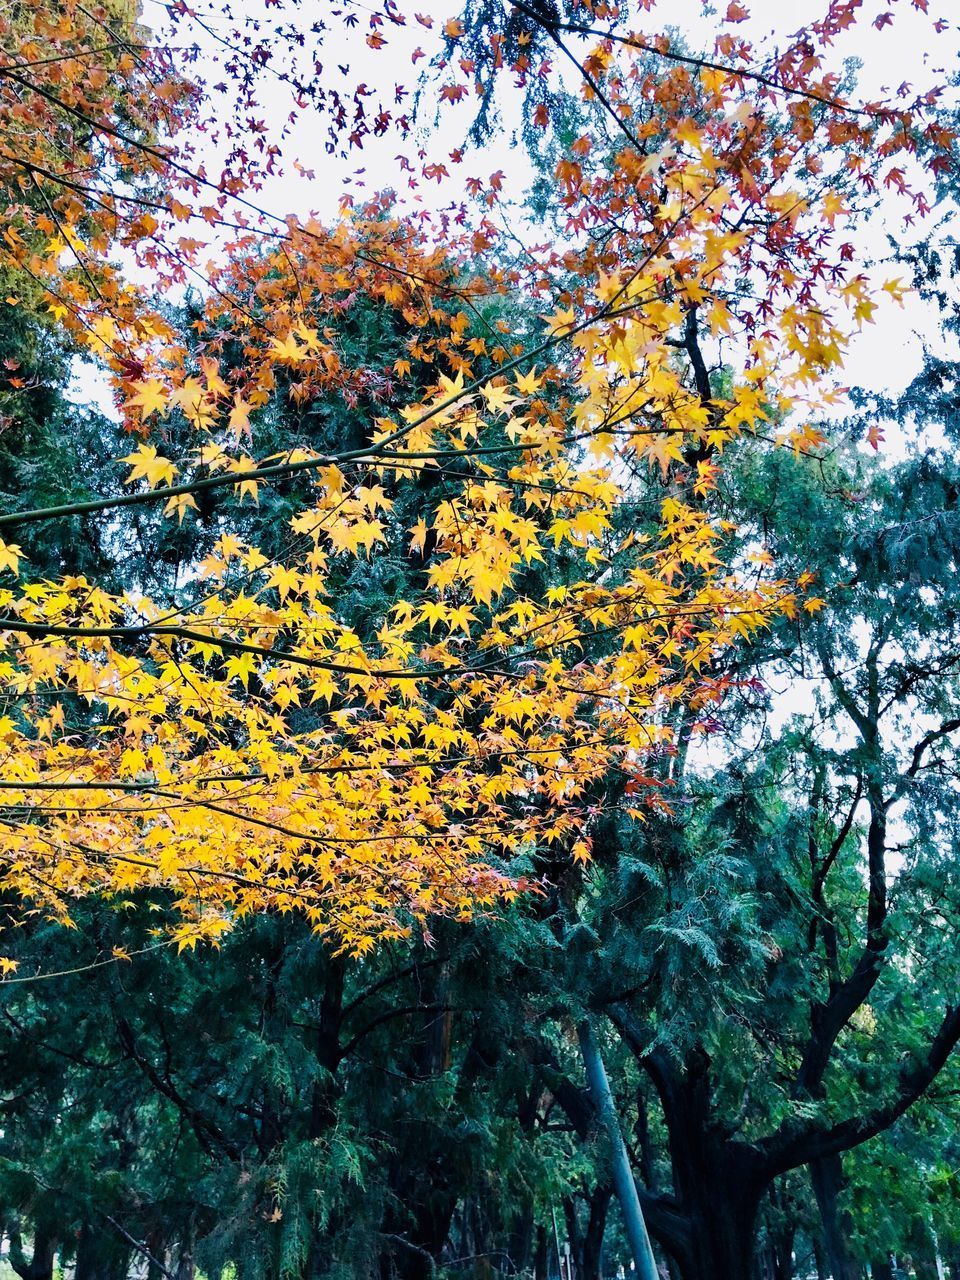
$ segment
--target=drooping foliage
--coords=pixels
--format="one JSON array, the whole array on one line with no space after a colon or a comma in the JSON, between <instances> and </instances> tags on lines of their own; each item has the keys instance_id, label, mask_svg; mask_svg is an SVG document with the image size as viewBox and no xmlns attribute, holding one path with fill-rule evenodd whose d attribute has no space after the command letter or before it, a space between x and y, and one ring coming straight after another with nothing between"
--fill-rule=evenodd
<instances>
[{"instance_id":1,"label":"drooping foliage","mask_svg":"<svg viewBox=\"0 0 960 1280\"><path fill-rule=\"evenodd\" d=\"M769 59L740 35L743 10L731 4L703 55L608 6L470 5L446 22L398 8L224 17L173 5L170 32L150 33L131 10L20 5L0 26L0 183L10 215L3 251L0 603L0 848L5 915L0 1203L12 1266L28 1280L73 1261L78 1278L210 1274L432 1277L437 1268L552 1274L564 1240L578 1280L599 1280L603 1258L627 1260L593 1099L581 1084L577 1027L596 1022L654 1246L684 1280L788 1276L805 1248L840 1278L957 1240L950 1125L955 1012L955 469L948 449L880 463L881 418L951 432L955 366L938 353L900 401L855 397L856 418L827 427L850 338L905 292L905 265L871 273L858 246L862 215L888 190L918 219L955 141L934 84L870 104L826 68L830 47L857 15L837 2ZM301 161L258 115L268 79L292 89L297 112L325 112L332 151L395 132L415 207L394 194L345 202L339 218L270 215L269 175ZM415 204L424 185L473 160L413 141L432 94L440 112L466 111L475 137L495 137L514 108L533 156L534 196L515 222L501 172L465 183L471 198L431 215ZM380 67L416 27L426 79L388 107L358 67ZM115 415L78 409L68 379L94 363L109 380ZM932 241L907 265L944 308L951 294Z\"/></svg>"},{"instance_id":2,"label":"drooping foliage","mask_svg":"<svg viewBox=\"0 0 960 1280\"><path fill-rule=\"evenodd\" d=\"M608 176L586 170L599 121L556 166L557 199L581 248L548 247L506 270L486 220L442 245L387 208L361 209L331 227L288 218L280 229L253 215L262 153L231 151L231 164L217 182L196 161L182 129L208 127L201 83L141 44L138 27L116 34L117 59L97 59L89 48L89 17L79 8L51 30L39 15L24 68L10 72L6 105L12 142L51 216L24 201L9 242L11 265L47 290L48 308L113 373L128 429L142 439L124 459L147 489L101 509L165 500L165 513L191 523L205 494L257 499L262 483L298 474L310 479L285 541L269 555L221 505L212 550L163 595L118 593L82 573L4 591L5 672L17 713L5 719L15 813L1 836L8 888L64 916L71 897L165 885L176 893L187 917L180 940L217 935L238 915L273 905L300 911L356 952L435 913L463 915L516 891L509 854L549 844L588 859L590 794L614 767L642 759L665 738L669 706L711 703L724 692L705 672L713 653L796 606L796 584L749 576L723 562L723 521L706 502L724 446L829 399L825 378L876 303L837 229L846 184L872 181L861 155L913 145L919 118L903 105L853 108L791 48L774 78L665 58L661 68L633 38L604 38L582 68L584 93L623 136ZM206 273L203 299L188 336L108 256L125 245L162 282L190 279L209 248L178 226L197 218L231 237ZM400 334L401 357L346 368L328 318L351 310L362 296ZM338 604L357 562L422 561L358 627ZM65 183L41 162L60 121L112 188ZM318 450L314 421L332 388L370 407L365 426ZM531 275L526 328L547 331L531 342L500 342L506 319L484 314L483 297L515 298ZM642 537L614 517L640 498L645 469L662 477L656 518ZM715 387L700 343L729 334L740 346L741 369ZM280 404L301 415L278 455L263 455ZM800 419L784 429L796 448L816 446L820 434ZM833 11L804 37L824 43L850 16ZM14 140L35 107L44 123L32 151ZM545 321L537 297L552 291L539 277L565 272ZM13 526L54 518L50 508L8 516ZM836 156L820 179L812 152ZM16 542L4 552L8 570L20 568Z\"/></svg>"}]
</instances>

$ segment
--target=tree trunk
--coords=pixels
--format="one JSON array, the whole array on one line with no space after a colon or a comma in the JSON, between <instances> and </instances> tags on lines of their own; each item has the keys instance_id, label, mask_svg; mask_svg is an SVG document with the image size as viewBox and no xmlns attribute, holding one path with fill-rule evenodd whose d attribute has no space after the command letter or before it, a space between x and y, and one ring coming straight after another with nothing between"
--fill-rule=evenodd
<instances>
[{"instance_id":1,"label":"tree trunk","mask_svg":"<svg viewBox=\"0 0 960 1280\"><path fill-rule=\"evenodd\" d=\"M792 1249L793 1231L781 1231L776 1233L769 1233L766 1245L757 1261L756 1271L761 1280L793 1280L793 1262Z\"/></svg>"},{"instance_id":2,"label":"tree trunk","mask_svg":"<svg viewBox=\"0 0 960 1280\"><path fill-rule=\"evenodd\" d=\"M387 1208L381 1232L383 1247L379 1269L382 1280L429 1280L434 1274L454 1220L458 1204L469 1189L461 1186L455 1153L435 1145L437 1134L424 1128L410 1139L416 1144L414 1152L400 1146L395 1152L390 1182L393 1203ZM480 1079L494 1071L501 1048L486 1025L477 1026L461 1067L455 1097L459 1100ZM445 1032L437 1032L437 1017L435 1011L412 1047L411 1074L421 1077L443 1071ZM472 1254L485 1252L485 1244L475 1239Z\"/></svg>"},{"instance_id":3,"label":"tree trunk","mask_svg":"<svg viewBox=\"0 0 960 1280\"><path fill-rule=\"evenodd\" d=\"M399 1280L431 1280L447 1237L456 1206L456 1196L444 1187L433 1193L421 1184L418 1191L423 1198L417 1203L408 1205L408 1220L397 1224L398 1230L387 1229L383 1234L386 1247L381 1266L381 1276L395 1277Z\"/></svg>"},{"instance_id":4,"label":"tree trunk","mask_svg":"<svg viewBox=\"0 0 960 1280\"><path fill-rule=\"evenodd\" d=\"M161 1280L163 1273L160 1268L165 1262L166 1245L162 1230L156 1227L146 1235L145 1243L150 1255L148 1263L146 1280Z\"/></svg>"},{"instance_id":5,"label":"tree trunk","mask_svg":"<svg viewBox=\"0 0 960 1280\"><path fill-rule=\"evenodd\" d=\"M730 1198L725 1202L721 1199L710 1213L697 1212L694 1216L692 1236L692 1268L681 1263L683 1280L744 1280L752 1274L756 1207L739 1206Z\"/></svg>"},{"instance_id":6,"label":"tree trunk","mask_svg":"<svg viewBox=\"0 0 960 1280\"><path fill-rule=\"evenodd\" d=\"M752 1170L733 1157L725 1159L724 1144L705 1141L692 1158L689 1153L674 1166L681 1171L680 1211L674 1215L668 1231L661 1232L659 1215L651 1210L651 1228L669 1253L682 1280L750 1280L754 1273L756 1222L764 1186L751 1176Z\"/></svg>"},{"instance_id":7,"label":"tree trunk","mask_svg":"<svg viewBox=\"0 0 960 1280\"><path fill-rule=\"evenodd\" d=\"M532 1201L525 1205L509 1231L505 1269L510 1274L529 1273L534 1243L534 1207Z\"/></svg>"},{"instance_id":8,"label":"tree trunk","mask_svg":"<svg viewBox=\"0 0 960 1280\"><path fill-rule=\"evenodd\" d=\"M795 1234L794 1229L784 1229L773 1236L771 1245L772 1255L772 1270L773 1280L792 1280L794 1271L793 1256L793 1246Z\"/></svg>"},{"instance_id":9,"label":"tree trunk","mask_svg":"<svg viewBox=\"0 0 960 1280\"><path fill-rule=\"evenodd\" d=\"M49 1232L41 1228L35 1232L31 1259L27 1259L23 1251L19 1223L15 1222L7 1227L10 1245L9 1254L9 1261L12 1268L22 1280L52 1280L56 1253L58 1243Z\"/></svg>"},{"instance_id":10,"label":"tree trunk","mask_svg":"<svg viewBox=\"0 0 960 1280\"><path fill-rule=\"evenodd\" d=\"M603 1246L608 1209L612 1196L612 1188L608 1186L596 1187L590 1198L590 1206L588 1220L583 1242L583 1260L584 1280L602 1280Z\"/></svg>"},{"instance_id":11,"label":"tree trunk","mask_svg":"<svg viewBox=\"0 0 960 1280\"><path fill-rule=\"evenodd\" d=\"M727 1134L711 1124L707 1104L707 1081L689 1070L686 1086L671 1107L668 1122L675 1189L684 1223L685 1248L676 1249L666 1234L661 1238L665 1247L675 1254L683 1280L748 1280L753 1275L758 1213L767 1187L767 1176L754 1151L745 1145L731 1142ZM654 1228L660 1225L651 1217Z\"/></svg>"},{"instance_id":12,"label":"tree trunk","mask_svg":"<svg viewBox=\"0 0 960 1280\"><path fill-rule=\"evenodd\" d=\"M538 1224L536 1230L536 1246L534 1254L534 1263L533 1268L534 1280L548 1280L549 1270L549 1239L547 1227L543 1224Z\"/></svg>"},{"instance_id":13,"label":"tree trunk","mask_svg":"<svg viewBox=\"0 0 960 1280\"><path fill-rule=\"evenodd\" d=\"M917 1219L911 1233L910 1252L916 1277L916 1280L939 1280L940 1274L936 1244L927 1225Z\"/></svg>"},{"instance_id":14,"label":"tree trunk","mask_svg":"<svg viewBox=\"0 0 960 1280\"><path fill-rule=\"evenodd\" d=\"M564 1200L563 1204L573 1267L573 1280L602 1280L602 1253L607 1214L612 1195L612 1187L601 1185L594 1189L587 1200L588 1210L586 1225L583 1229L577 1213L576 1200L572 1197Z\"/></svg>"},{"instance_id":15,"label":"tree trunk","mask_svg":"<svg viewBox=\"0 0 960 1280\"><path fill-rule=\"evenodd\" d=\"M195 1270L195 1264L193 1254L193 1239L192 1234L181 1243L175 1273L176 1280L194 1280Z\"/></svg>"},{"instance_id":16,"label":"tree trunk","mask_svg":"<svg viewBox=\"0 0 960 1280\"><path fill-rule=\"evenodd\" d=\"M817 1274L817 1280L829 1280L827 1268L823 1248L821 1242L815 1239L812 1243Z\"/></svg>"},{"instance_id":17,"label":"tree trunk","mask_svg":"<svg viewBox=\"0 0 960 1280\"><path fill-rule=\"evenodd\" d=\"M74 1274L74 1280L125 1280L131 1259L131 1249L105 1227L97 1227L85 1222L81 1229L77 1246Z\"/></svg>"},{"instance_id":18,"label":"tree trunk","mask_svg":"<svg viewBox=\"0 0 960 1280\"><path fill-rule=\"evenodd\" d=\"M572 1280L585 1280L583 1261L583 1240L577 1208L577 1202L574 1196L563 1197L561 1202L564 1220L566 1224L566 1234L569 1244L572 1273Z\"/></svg>"},{"instance_id":19,"label":"tree trunk","mask_svg":"<svg viewBox=\"0 0 960 1280\"><path fill-rule=\"evenodd\" d=\"M834 1280L856 1280L856 1273L845 1245L850 1232L839 1209L839 1196L843 1183L842 1159L838 1154L811 1162L809 1167L811 1179L822 1222L824 1245L830 1272Z\"/></svg>"}]
</instances>

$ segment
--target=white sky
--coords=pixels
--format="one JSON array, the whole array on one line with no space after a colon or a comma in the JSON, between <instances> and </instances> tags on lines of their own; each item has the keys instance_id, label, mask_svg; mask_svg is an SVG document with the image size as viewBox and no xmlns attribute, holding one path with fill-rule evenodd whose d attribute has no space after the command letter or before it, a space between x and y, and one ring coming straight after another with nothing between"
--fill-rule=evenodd
<instances>
[{"instance_id":1,"label":"white sky","mask_svg":"<svg viewBox=\"0 0 960 1280\"><path fill-rule=\"evenodd\" d=\"M336 219L340 199L347 191L359 197L393 187L415 207L437 210L466 198L466 180L502 170L507 174L506 194L519 201L532 173L522 149L515 142L520 94L505 97L502 133L481 151L470 150L462 164L449 164L450 178L440 183L424 183L412 194L398 163L398 152L415 153L415 141L402 145L396 132L367 140L362 151L343 158L325 153L326 122L307 108L283 142L283 173L268 180L256 201L279 216L317 214L324 222ZM858 97L879 98L905 81L920 90L945 81L960 65L960 4L955 0L931 0L928 16L903 0L889 0L896 22L882 31L874 28L870 19L885 6L868 0L854 25L834 46L831 63L839 71L848 57L860 60ZM381 27L389 44L376 52L366 48L365 6L354 4L362 21L358 29L346 36L333 25L320 55L334 76L336 63L349 64L352 81L364 79L391 99L394 82L414 87L418 76L410 55L419 44L429 56L438 48L438 32L447 18L458 15L459 0L437 0L416 5L435 19L432 33L412 20L406 28ZM913 297L902 309L893 304L883 307L851 348L843 375L847 384L895 392L903 388L918 369L924 339L936 343L935 321ZM782 46L792 33L821 14L825 0L785 4L780 0L753 0L750 19L729 29L754 40L761 51ZM703 0L669 0L636 23L638 29L654 32L666 23L680 31L693 51L709 50L717 27L717 15L704 12ZM438 117L426 96L417 131L431 161L447 162L472 118L472 103L446 104ZM857 231L857 247L865 258L882 259L887 253L886 234L908 242L930 233L926 226L906 228L901 221L903 204L891 197L884 200L879 215ZM261 99L258 104L271 136L279 137L292 105L289 88L265 73L260 80ZM78 370L73 393L78 399L94 399L112 413L109 393L91 369ZM276 22L278 9L265 7L265 0L241 0L234 6L235 18ZM211 37L194 28L210 64L195 69L211 84L221 77L214 63L222 50ZM282 16L308 32L319 11L315 0L304 0L300 8L285 8ZM167 6L159 0L143 0L144 20L162 37ZM227 36L233 24L226 21L218 4L196 5L214 32ZM934 34L932 21L949 13L952 17L944 33ZM295 161L316 175L311 181L295 169ZM575 72L564 64L565 81L573 88ZM896 454L898 441L888 438L887 447ZM212 154L210 172L217 171Z\"/></svg>"},{"instance_id":2,"label":"white sky","mask_svg":"<svg viewBox=\"0 0 960 1280\"><path fill-rule=\"evenodd\" d=\"M399 150L414 151L412 141L402 148L397 133L367 140L363 150L343 159L324 152L326 123L307 108L284 142L284 173L268 181L257 202L278 215L315 213L326 222L336 218L340 196L349 191L360 197L391 186L413 202L435 210L465 198L467 177L485 178L498 169L508 174L507 192L519 200L531 174L526 158L511 136L518 124L519 94L506 97L502 136L479 152L471 150L461 165L451 164L448 181L424 184L412 195L397 160ZM924 15L905 0L889 0L896 22L882 31L874 28L870 19L886 6L867 0L854 26L835 43L832 64L839 70L851 56L861 61L859 97L880 97L906 80L917 90L945 81L960 64L960 7L955 0L930 0L930 14ZM447 18L458 16L459 0L427 0L413 7L429 13L435 23L432 33L412 20L405 28L382 27L389 44L375 52L366 47L365 5L353 4L362 23L346 37L334 19L319 55L334 77L336 63L349 64L352 80L364 79L391 99L394 82L414 87L418 74L409 59L419 44L429 56L438 48L438 32ZM894 391L904 387L918 367L923 336L933 337L930 318L913 298L903 308L885 306L852 349L843 378L850 384ZM782 0L746 0L752 17L729 30L753 39L761 50L782 46L797 29L821 15L826 0L807 0L785 5ZM693 51L709 48L717 29L717 14L704 11L703 0L662 0L636 27L653 33L666 23L680 31ZM437 122L432 104L425 102L419 126L430 160L445 162L471 120L472 103L445 104ZM925 227L911 230L902 226L899 203L887 198L877 219L858 232L858 247L868 258L886 255L886 233L909 240L929 233ZM288 87L264 73L259 106L271 135L278 138L292 104ZM236 18L276 23L278 10L259 0L241 0L233 7ZM304 0L299 9L286 7L281 16L307 32L323 9L312 0ZM196 5L213 31L226 36L231 29L218 4ZM144 21L161 35L167 7L159 0L144 0ZM86 373L75 390L80 395L103 394ZM222 51L213 39L193 29L213 60ZM951 20L943 34L933 33L932 21L949 14ZM213 65L200 71L210 84L220 77ZM297 172L293 161L316 173L312 182ZM567 67L563 76L572 87L574 71ZM307 38L308 52L316 44Z\"/></svg>"}]
</instances>

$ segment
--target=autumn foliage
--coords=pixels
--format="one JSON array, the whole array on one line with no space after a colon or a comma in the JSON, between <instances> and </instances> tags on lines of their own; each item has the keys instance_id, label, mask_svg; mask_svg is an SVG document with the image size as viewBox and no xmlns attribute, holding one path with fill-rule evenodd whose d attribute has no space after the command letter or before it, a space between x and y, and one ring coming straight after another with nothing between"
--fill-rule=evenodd
<instances>
[{"instance_id":1,"label":"autumn foliage","mask_svg":"<svg viewBox=\"0 0 960 1280\"><path fill-rule=\"evenodd\" d=\"M817 417L833 399L847 341L899 283L869 278L854 248L856 215L878 186L898 188L911 214L923 214L926 196L906 177L910 153L951 143L920 102L854 103L822 69L825 47L853 20L856 6L835 1L772 64L756 62L731 4L709 55L694 58L592 6L582 22L538 24L539 6L509 5L481 60L458 20L435 32L441 104L537 87L548 58L575 69L586 127L553 161L549 240L512 257L497 218L502 175L472 184L477 204L464 218L414 218L388 198L345 208L339 224L266 214L257 193L282 150L224 119L214 140L225 167L210 171L196 139L212 129L207 87L121 8L26 3L0 25L0 179L13 215L1 241L9 306L40 296L44 315L109 372L130 438L123 491L94 510L158 502L173 522L196 520L199 500L215 502L220 534L174 600L111 593L79 574L35 582L17 544L18 526L59 513L12 511L0 516L0 669L9 696L1 720L3 805L0 885L17 900L66 920L77 895L169 890L184 917L175 934L183 946L216 936L247 912L294 909L352 954L446 914L461 919L536 886L542 859L589 860L595 816L613 806L636 816L670 799L647 765L673 751L673 708L693 707L702 733L733 682L715 675L713 658L780 614L820 608L812 582L781 580L764 548L733 564L719 487L728 450L787 446L815 456L824 444ZM279 401L303 412L331 394L370 410L361 440L318 450L306 429L279 453L263 456L260 428ZM388 365L345 363L336 324L362 302L405 332L406 353ZM297 88L302 106L324 105L341 142L394 130L406 154L407 119L344 111L357 85L322 83L318 74ZM360 625L339 607L344 583L359 561L405 566L389 607ZM244 533L264 485L300 476L306 497L270 555ZM430 21L391 5L369 19L365 46L388 51L391 26ZM190 329L180 328L163 296L191 284L203 299ZM527 100L530 126L550 134L550 103ZM248 60L230 83L247 104L257 82ZM409 147L416 182L440 176ZM518 342L509 313L540 334Z\"/></svg>"}]
</instances>

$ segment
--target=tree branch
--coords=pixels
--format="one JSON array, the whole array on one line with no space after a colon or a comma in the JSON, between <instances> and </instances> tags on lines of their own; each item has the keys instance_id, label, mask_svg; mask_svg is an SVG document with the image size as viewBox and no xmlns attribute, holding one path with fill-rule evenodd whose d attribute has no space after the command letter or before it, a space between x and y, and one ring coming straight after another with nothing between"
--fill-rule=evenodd
<instances>
[{"instance_id":1,"label":"tree branch","mask_svg":"<svg viewBox=\"0 0 960 1280\"><path fill-rule=\"evenodd\" d=\"M772 1176L820 1158L854 1148L885 1131L921 1097L942 1070L960 1039L960 1005L948 1008L924 1058L904 1061L899 1070L894 1097L865 1115L850 1117L828 1128L811 1125L799 1128L787 1122L777 1132L758 1144L765 1154Z\"/></svg>"}]
</instances>

